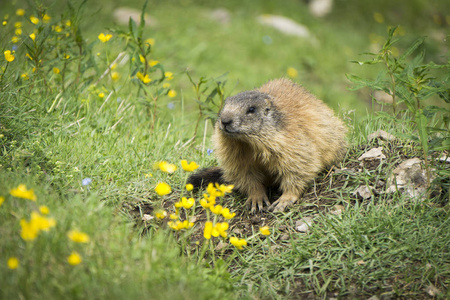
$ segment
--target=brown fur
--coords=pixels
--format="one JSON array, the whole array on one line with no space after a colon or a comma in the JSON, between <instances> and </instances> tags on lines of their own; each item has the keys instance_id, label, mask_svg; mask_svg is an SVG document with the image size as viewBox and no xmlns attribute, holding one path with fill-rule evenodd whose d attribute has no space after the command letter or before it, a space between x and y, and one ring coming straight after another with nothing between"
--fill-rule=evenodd
<instances>
[{"instance_id":1,"label":"brown fur","mask_svg":"<svg viewBox=\"0 0 450 300\"><path fill-rule=\"evenodd\" d=\"M281 211L298 200L309 182L323 169L342 159L346 151L346 128L342 121L336 117L331 109L300 86L286 79L276 79L253 91L246 92L227 98L216 123L213 139L218 160L223 173L224 180L235 185L234 187L248 196L247 204L252 206L252 212L256 211L256 205L261 210L264 203L270 205L266 192L268 186L279 186L282 196L269 207L275 211Z\"/></svg>"}]
</instances>

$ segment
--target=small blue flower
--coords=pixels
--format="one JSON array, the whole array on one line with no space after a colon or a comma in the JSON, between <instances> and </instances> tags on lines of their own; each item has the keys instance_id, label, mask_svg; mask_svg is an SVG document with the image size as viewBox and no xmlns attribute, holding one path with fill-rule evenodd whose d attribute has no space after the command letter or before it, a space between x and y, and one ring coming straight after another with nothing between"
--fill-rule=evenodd
<instances>
[{"instance_id":1,"label":"small blue flower","mask_svg":"<svg viewBox=\"0 0 450 300\"><path fill-rule=\"evenodd\" d=\"M117 103L120 103L122 100L119 96L117 99Z\"/></svg>"},{"instance_id":2,"label":"small blue flower","mask_svg":"<svg viewBox=\"0 0 450 300\"><path fill-rule=\"evenodd\" d=\"M175 104L172 102L171 102L167 104L168 109L172 109L171 110L175 108Z\"/></svg>"},{"instance_id":3,"label":"small blue flower","mask_svg":"<svg viewBox=\"0 0 450 300\"><path fill-rule=\"evenodd\" d=\"M211 155L213 152L213 150L211 149L207 149L207 155Z\"/></svg>"},{"instance_id":4,"label":"small blue flower","mask_svg":"<svg viewBox=\"0 0 450 300\"><path fill-rule=\"evenodd\" d=\"M263 43L267 45L272 44L273 41L271 37L267 35L264 35L262 39Z\"/></svg>"},{"instance_id":5,"label":"small blue flower","mask_svg":"<svg viewBox=\"0 0 450 300\"><path fill-rule=\"evenodd\" d=\"M84 186L88 186L92 181L92 179L90 178L86 178L82 180L82 185Z\"/></svg>"},{"instance_id":6,"label":"small blue flower","mask_svg":"<svg viewBox=\"0 0 450 300\"><path fill-rule=\"evenodd\" d=\"M17 50L18 46L17 45L13 45L12 48L13 51Z\"/></svg>"}]
</instances>

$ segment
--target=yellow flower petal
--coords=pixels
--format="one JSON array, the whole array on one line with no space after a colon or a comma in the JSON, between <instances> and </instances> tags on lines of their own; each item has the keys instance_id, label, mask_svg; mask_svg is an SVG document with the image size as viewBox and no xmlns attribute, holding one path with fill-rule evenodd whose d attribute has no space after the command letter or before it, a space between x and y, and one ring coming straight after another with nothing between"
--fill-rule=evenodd
<instances>
[{"instance_id":1,"label":"yellow flower petal","mask_svg":"<svg viewBox=\"0 0 450 300\"><path fill-rule=\"evenodd\" d=\"M167 195L167 194L171 193L171 188L168 184L163 182L164 183L158 183L158 184L155 189L156 193L161 196Z\"/></svg>"},{"instance_id":2,"label":"yellow flower petal","mask_svg":"<svg viewBox=\"0 0 450 300\"><path fill-rule=\"evenodd\" d=\"M260 233L266 236L270 235L271 233L270 234L269 226L264 226L259 228Z\"/></svg>"},{"instance_id":3,"label":"yellow flower petal","mask_svg":"<svg viewBox=\"0 0 450 300\"><path fill-rule=\"evenodd\" d=\"M188 164L187 161L188 160L182 160L181 163L181 165L183 169L184 170L188 172L191 172L195 170L200 166L194 162L193 161Z\"/></svg>"},{"instance_id":4,"label":"yellow flower petal","mask_svg":"<svg viewBox=\"0 0 450 300\"><path fill-rule=\"evenodd\" d=\"M70 240L77 243L87 243L90 241L90 237L86 233L76 230L70 230L67 235Z\"/></svg>"},{"instance_id":5,"label":"yellow flower petal","mask_svg":"<svg viewBox=\"0 0 450 300\"><path fill-rule=\"evenodd\" d=\"M26 186L24 184L20 184L19 186L15 188L10 190L10 194L15 197L20 198L36 201L37 199L33 189L27 190Z\"/></svg>"},{"instance_id":6,"label":"yellow flower petal","mask_svg":"<svg viewBox=\"0 0 450 300\"><path fill-rule=\"evenodd\" d=\"M82 261L82 259L79 253L75 251L70 254L70 255L67 259L67 260L69 264L74 266L80 264Z\"/></svg>"},{"instance_id":7,"label":"yellow flower petal","mask_svg":"<svg viewBox=\"0 0 450 300\"><path fill-rule=\"evenodd\" d=\"M7 262L7 264L8 268L12 270L17 269L19 265L19 261L18 258L14 257L10 257Z\"/></svg>"}]
</instances>

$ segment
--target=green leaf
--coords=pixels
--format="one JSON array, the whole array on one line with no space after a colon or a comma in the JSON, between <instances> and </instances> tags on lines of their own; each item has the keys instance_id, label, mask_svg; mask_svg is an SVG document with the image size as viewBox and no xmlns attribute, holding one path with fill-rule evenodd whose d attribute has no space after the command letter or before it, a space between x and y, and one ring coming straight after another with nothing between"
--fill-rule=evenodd
<instances>
[{"instance_id":1,"label":"green leaf","mask_svg":"<svg viewBox=\"0 0 450 300\"><path fill-rule=\"evenodd\" d=\"M135 39L133 40L137 41L138 36L136 28L136 24L134 20L130 17L129 20L129 25L130 35Z\"/></svg>"},{"instance_id":2,"label":"green leaf","mask_svg":"<svg viewBox=\"0 0 450 300\"><path fill-rule=\"evenodd\" d=\"M138 37L142 39L143 31L143 30L145 26L145 12L148 2L148 0L144 3L140 17L140 23L138 31Z\"/></svg>"},{"instance_id":3,"label":"green leaf","mask_svg":"<svg viewBox=\"0 0 450 300\"><path fill-rule=\"evenodd\" d=\"M412 54L420 45L422 45L425 39L426 38L419 38L408 48L400 58L403 59L404 59L408 56Z\"/></svg>"}]
</instances>

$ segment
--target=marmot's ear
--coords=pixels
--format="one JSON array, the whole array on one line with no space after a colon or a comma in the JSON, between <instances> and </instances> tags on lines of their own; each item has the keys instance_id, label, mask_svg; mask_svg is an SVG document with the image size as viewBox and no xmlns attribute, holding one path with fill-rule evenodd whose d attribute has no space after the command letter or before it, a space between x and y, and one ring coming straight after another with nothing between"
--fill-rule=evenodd
<instances>
[{"instance_id":1,"label":"marmot's ear","mask_svg":"<svg viewBox=\"0 0 450 300\"><path fill-rule=\"evenodd\" d=\"M272 107L273 105L274 100L275 100L272 96L268 95L265 95L264 102L265 100L266 107Z\"/></svg>"}]
</instances>

